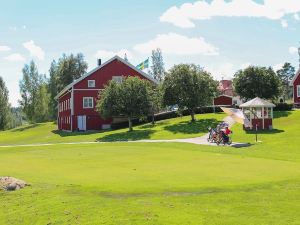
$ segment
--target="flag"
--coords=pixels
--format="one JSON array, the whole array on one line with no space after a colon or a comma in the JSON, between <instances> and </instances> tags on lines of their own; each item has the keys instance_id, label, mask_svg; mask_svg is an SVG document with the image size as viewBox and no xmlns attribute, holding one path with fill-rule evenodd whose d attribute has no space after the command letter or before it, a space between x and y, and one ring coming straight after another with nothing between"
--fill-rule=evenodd
<instances>
[{"instance_id":1,"label":"flag","mask_svg":"<svg viewBox=\"0 0 300 225\"><path fill-rule=\"evenodd\" d=\"M149 58L147 59L141 63L136 66L138 69L143 70L147 68L149 68Z\"/></svg>"}]
</instances>

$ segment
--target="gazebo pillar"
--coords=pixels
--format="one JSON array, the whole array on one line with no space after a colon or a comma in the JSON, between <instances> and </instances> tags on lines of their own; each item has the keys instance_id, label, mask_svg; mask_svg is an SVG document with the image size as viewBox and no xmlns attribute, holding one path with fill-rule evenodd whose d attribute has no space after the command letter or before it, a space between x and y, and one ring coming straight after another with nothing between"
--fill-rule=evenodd
<instances>
[{"instance_id":1,"label":"gazebo pillar","mask_svg":"<svg viewBox=\"0 0 300 225\"><path fill-rule=\"evenodd\" d=\"M261 110L262 116L262 124L263 122L262 127L264 131L265 128L265 117L264 112L264 108L263 106Z\"/></svg>"},{"instance_id":2,"label":"gazebo pillar","mask_svg":"<svg viewBox=\"0 0 300 225\"><path fill-rule=\"evenodd\" d=\"M273 107L271 107L271 117L273 121Z\"/></svg>"}]
</instances>

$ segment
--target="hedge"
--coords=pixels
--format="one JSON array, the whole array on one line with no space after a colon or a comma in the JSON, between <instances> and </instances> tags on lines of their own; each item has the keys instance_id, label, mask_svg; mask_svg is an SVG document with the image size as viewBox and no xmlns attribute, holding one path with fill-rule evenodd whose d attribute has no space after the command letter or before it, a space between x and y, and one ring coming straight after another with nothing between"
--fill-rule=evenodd
<instances>
[{"instance_id":1,"label":"hedge","mask_svg":"<svg viewBox=\"0 0 300 225\"><path fill-rule=\"evenodd\" d=\"M277 103L274 109L274 111L290 111L292 110L294 106L293 104L283 103Z\"/></svg>"}]
</instances>

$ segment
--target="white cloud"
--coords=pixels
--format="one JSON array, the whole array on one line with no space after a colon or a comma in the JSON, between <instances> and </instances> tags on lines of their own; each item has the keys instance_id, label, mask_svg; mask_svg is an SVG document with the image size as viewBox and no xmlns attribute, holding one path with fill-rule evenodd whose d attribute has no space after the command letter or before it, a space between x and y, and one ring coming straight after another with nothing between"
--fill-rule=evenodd
<instances>
[{"instance_id":1,"label":"white cloud","mask_svg":"<svg viewBox=\"0 0 300 225\"><path fill-rule=\"evenodd\" d=\"M293 46L289 47L289 52L290 54L294 54L298 53L298 48Z\"/></svg>"},{"instance_id":2,"label":"white cloud","mask_svg":"<svg viewBox=\"0 0 300 225\"><path fill-rule=\"evenodd\" d=\"M40 60L44 60L45 56L45 53L42 48L36 45L33 40L30 40L30 41L23 43L24 48L25 48L29 51L31 56L35 57Z\"/></svg>"},{"instance_id":3,"label":"white cloud","mask_svg":"<svg viewBox=\"0 0 300 225\"><path fill-rule=\"evenodd\" d=\"M170 23L176 26L184 28L196 27L193 21L198 20L205 20L210 19L214 17L247 17L264 18L272 20L280 20L286 15L290 14L294 14L300 12L300 7L299 0L266 0L261 4L258 3L252 0L234 0L230 1L222 0L214 0L210 3L204 0L201 0L194 3L185 3L179 7L173 6L165 11L161 17L160 16L160 21Z\"/></svg>"},{"instance_id":4,"label":"white cloud","mask_svg":"<svg viewBox=\"0 0 300 225\"><path fill-rule=\"evenodd\" d=\"M96 52L95 57L95 58L100 59L109 59L115 56L116 55L121 56L119 57L124 58L126 53L127 57L129 60L133 58L131 51L130 51L126 49L121 49L121 50L117 52L105 50L100 50Z\"/></svg>"},{"instance_id":5,"label":"white cloud","mask_svg":"<svg viewBox=\"0 0 300 225\"><path fill-rule=\"evenodd\" d=\"M163 53L167 54L182 55L219 55L218 48L209 43L207 43L203 37L194 38L190 38L185 36L174 33L170 33L168 34L161 34L157 35L154 39L144 43L134 46L134 50L140 53L145 54L150 54L153 49L160 48L162 49Z\"/></svg>"},{"instance_id":6,"label":"white cloud","mask_svg":"<svg viewBox=\"0 0 300 225\"><path fill-rule=\"evenodd\" d=\"M300 20L300 18L298 14L296 12L294 15L294 19L296 20Z\"/></svg>"},{"instance_id":7,"label":"white cloud","mask_svg":"<svg viewBox=\"0 0 300 225\"><path fill-rule=\"evenodd\" d=\"M273 66L272 66L274 71L277 71L283 67L284 63L281 63L277 64Z\"/></svg>"},{"instance_id":8,"label":"white cloud","mask_svg":"<svg viewBox=\"0 0 300 225\"><path fill-rule=\"evenodd\" d=\"M9 51L12 49L8 46L0 46L0 52Z\"/></svg>"},{"instance_id":9,"label":"white cloud","mask_svg":"<svg viewBox=\"0 0 300 225\"><path fill-rule=\"evenodd\" d=\"M287 28L288 27L288 23L287 20L281 20L281 25L283 28Z\"/></svg>"},{"instance_id":10,"label":"white cloud","mask_svg":"<svg viewBox=\"0 0 300 225\"><path fill-rule=\"evenodd\" d=\"M248 67L252 65L250 62L246 62L248 63L243 63L240 68L241 70L242 68L242 70L247 68Z\"/></svg>"},{"instance_id":11,"label":"white cloud","mask_svg":"<svg viewBox=\"0 0 300 225\"><path fill-rule=\"evenodd\" d=\"M23 25L22 28L23 29L25 30L27 28L26 25Z\"/></svg>"},{"instance_id":12,"label":"white cloud","mask_svg":"<svg viewBox=\"0 0 300 225\"><path fill-rule=\"evenodd\" d=\"M213 77L217 80L228 79L232 79L234 75L237 70L234 69L234 65L231 63L221 63L223 64L218 64L218 66L214 65L211 65L204 68L206 70L211 73Z\"/></svg>"},{"instance_id":13,"label":"white cloud","mask_svg":"<svg viewBox=\"0 0 300 225\"><path fill-rule=\"evenodd\" d=\"M10 55L5 57L4 58L9 61L18 62L25 61L25 59L21 54L17 53L14 53Z\"/></svg>"}]
</instances>

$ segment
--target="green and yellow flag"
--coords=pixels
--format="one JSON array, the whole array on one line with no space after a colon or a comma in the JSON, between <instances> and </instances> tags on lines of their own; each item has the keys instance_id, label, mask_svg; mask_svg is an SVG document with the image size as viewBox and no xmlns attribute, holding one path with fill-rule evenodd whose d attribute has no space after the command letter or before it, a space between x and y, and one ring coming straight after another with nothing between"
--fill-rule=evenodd
<instances>
[{"instance_id":1,"label":"green and yellow flag","mask_svg":"<svg viewBox=\"0 0 300 225\"><path fill-rule=\"evenodd\" d=\"M143 70L147 68L149 68L149 58L147 59L141 63L136 66L138 69Z\"/></svg>"}]
</instances>

